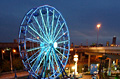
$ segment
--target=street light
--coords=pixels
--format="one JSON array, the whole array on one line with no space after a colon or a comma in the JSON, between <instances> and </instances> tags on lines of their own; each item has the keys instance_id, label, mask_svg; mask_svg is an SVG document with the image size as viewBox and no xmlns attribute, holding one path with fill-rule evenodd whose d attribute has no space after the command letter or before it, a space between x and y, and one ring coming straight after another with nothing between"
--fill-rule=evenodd
<instances>
[{"instance_id":1,"label":"street light","mask_svg":"<svg viewBox=\"0 0 120 79\"><path fill-rule=\"evenodd\" d=\"M2 61L4 58L3 54L5 53L5 50L2 50Z\"/></svg>"},{"instance_id":2,"label":"street light","mask_svg":"<svg viewBox=\"0 0 120 79\"><path fill-rule=\"evenodd\" d=\"M79 73L77 71L77 67L78 55L77 54L74 55L75 67L75 75Z\"/></svg>"},{"instance_id":3,"label":"street light","mask_svg":"<svg viewBox=\"0 0 120 79\"><path fill-rule=\"evenodd\" d=\"M14 52L12 53L16 53L16 50L15 49L11 50Z\"/></svg>"},{"instance_id":4,"label":"street light","mask_svg":"<svg viewBox=\"0 0 120 79\"><path fill-rule=\"evenodd\" d=\"M99 33L99 29L101 26L101 24L97 24L97 30L98 28L97 35L97 47L98 45L98 39Z\"/></svg>"},{"instance_id":5,"label":"street light","mask_svg":"<svg viewBox=\"0 0 120 79\"><path fill-rule=\"evenodd\" d=\"M12 61L12 53L11 55L12 51L14 53L16 53L16 50L14 49L10 50L12 49L5 49L3 50L2 51L2 59L4 59L3 54L4 53L6 52L4 51L10 51L10 57L11 67L11 72L13 70Z\"/></svg>"},{"instance_id":6,"label":"street light","mask_svg":"<svg viewBox=\"0 0 120 79\"><path fill-rule=\"evenodd\" d=\"M11 67L11 71L13 71L12 60L12 56L11 52L15 53L16 53L16 50L14 49L11 51L10 50L10 55Z\"/></svg>"}]
</instances>

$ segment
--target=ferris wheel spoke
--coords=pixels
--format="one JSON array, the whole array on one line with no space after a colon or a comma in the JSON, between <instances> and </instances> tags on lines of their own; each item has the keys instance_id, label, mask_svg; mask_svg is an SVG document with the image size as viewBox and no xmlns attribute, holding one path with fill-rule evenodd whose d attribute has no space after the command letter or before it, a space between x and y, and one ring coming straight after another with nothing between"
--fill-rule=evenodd
<instances>
[{"instance_id":1,"label":"ferris wheel spoke","mask_svg":"<svg viewBox=\"0 0 120 79\"><path fill-rule=\"evenodd\" d=\"M62 71L61 67L64 65L61 63L61 59L60 61L56 53L55 54L55 50L53 48L54 52L54 58L57 60L56 64L57 63L60 71Z\"/></svg>"},{"instance_id":2,"label":"ferris wheel spoke","mask_svg":"<svg viewBox=\"0 0 120 79\"><path fill-rule=\"evenodd\" d=\"M36 60L32 66L32 69L35 71L41 60L42 59L44 59L42 55L46 55L43 53L45 52L47 48L46 49L41 51L41 52L38 56Z\"/></svg>"},{"instance_id":3,"label":"ferris wheel spoke","mask_svg":"<svg viewBox=\"0 0 120 79\"><path fill-rule=\"evenodd\" d=\"M56 41L57 41L64 36L64 33L66 34L68 31L65 32L55 40Z\"/></svg>"},{"instance_id":4,"label":"ferris wheel spoke","mask_svg":"<svg viewBox=\"0 0 120 79\"><path fill-rule=\"evenodd\" d=\"M54 35L52 36L55 36L56 30L58 26L59 22L58 24L60 16L59 14L57 21L54 31Z\"/></svg>"},{"instance_id":5,"label":"ferris wheel spoke","mask_svg":"<svg viewBox=\"0 0 120 79\"><path fill-rule=\"evenodd\" d=\"M69 40L67 40L58 42L56 43L59 44L69 42Z\"/></svg>"},{"instance_id":6,"label":"ferris wheel spoke","mask_svg":"<svg viewBox=\"0 0 120 79\"><path fill-rule=\"evenodd\" d=\"M65 58L67 57L60 52L60 51L55 48L54 48L57 52Z\"/></svg>"},{"instance_id":7,"label":"ferris wheel spoke","mask_svg":"<svg viewBox=\"0 0 120 79\"><path fill-rule=\"evenodd\" d=\"M41 67L39 66L37 70L36 68L37 73L37 75L42 67L41 65Z\"/></svg>"},{"instance_id":8,"label":"ferris wheel spoke","mask_svg":"<svg viewBox=\"0 0 120 79\"><path fill-rule=\"evenodd\" d=\"M56 60L54 58L54 53L52 53L51 57L52 55L52 61L51 59L52 63L51 62L53 69L54 74L55 72L55 66L57 66L57 63L55 62ZM52 48L52 52L55 52L53 50ZM56 63L56 64L55 65L55 63Z\"/></svg>"},{"instance_id":9,"label":"ferris wheel spoke","mask_svg":"<svg viewBox=\"0 0 120 79\"><path fill-rule=\"evenodd\" d=\"M52 35L53 35L53 31L54 21L54 15L55 11L53 9L53 12L52 23L51 35L51 38L53 38Z\"/></svg>"},{"instance_id":10,"label":"ferris wheel spoke","mask_svg":"<svg viewBox=\"0 0 120 79\"><path fill-rule=\"evenodd\" d=\"M30 26L27 26L32 30L40 37L41 37L44 41L49 42L44 38L36 31Z\"/></svg>"},{"instance_id":11,"label":"ferris wheel spoke","mask_svg":"<svg viewBox=\"0 0 120 79\"><path fill-rule=\"evenodd\" d=\"M41 42L37 39L27 38L26 37L26 41L34 42L39 43Z\"/></svg>"},{"instance_id":12,"label":"ferris wheel spoke","mask_svg":"<svg viewBox=\"0 0 120 79\"><path fill-rule=\"evenodd\" d=\"M63 23L55 36L54 40L53 41L55 40L61 30L64 25L64 23Z\"/></svg>"},{"instance_id":13,"label":"ferris wheel spoke","mask_svg":"<svg viewBox=\"0 0 120 79\"><path fill-rule=\"evenodd\" d=\"M43 48L47 47L45 46L41 47L36 47L29 49L25 50L28 52L37 50Z\"/></svg>"},{"instance_id":14,"label":"ferris wheel spoke","mask_svg":"<svg viewBox=\"0 0 120 79\"><path fill-rule=\"evenodd\" d=\"M68 49L60 47L55 47L62 50L69 51Z\"/></svg>"},{"instance_id":15,"label":"ferris wheel spoke","mask_svg":"<svg viewBox=\"0 0 120 79\"><path fill-rule=\"evenodd\" d=\"M34 35L31 31L28 30L28 33L32 35L34 37L40 41L42 41L38 39L38 36Z\"/></svg>"},{"instance_id":16,"label":"ferris wheel spoke","mask_svg":"<svg viewBox=\"0 0 120 79\"><path fill-rule=\"evenodd\" d=\"M50 66L51 60L51 54L50 52L49 59L48 66L48 70L50 70Z\"/></svg>"},{"instance_id":17,"label":"ferris wheel spoke","mask_svg":"<svg viewBox=\"0 0 120 79\"><path fill-rule=\"evenodd\" d=\"M47 51L47 53L45 53L46 57L44 60L43 67L42 71L41 72L41 76L42 74L44 78L46 75L45 74L47 69L48 63L49 58L48 57L51 50L51 47L49 47Z\"/></svg>"},{"instance_id":18,"label":"ferris wheel spoke","mask_svg":"<svg viewBox=\"0 0 120 79\"><path fill-rule=\"evenodd\" d=\"M32 60L32 59L36 54L40 52L41 49L40 49L29 58L24 62L26 62L30 60Z\"/></svg>"},{"instance_id":19,"label":"ferris wheel spoke","mask_svg":"<svg viewBox=\"0 0 120 79\"><path fill-rule=\"evenodd\" d=\"M35 30L36 31L38 32L34 25L33 24L32 22L31 24Z\"/></svg>"},{"instance_id":20,"label":"ferris wheel spoke","mask_svg":"<svg viewBox=\"0 0 120 79\"><path fill-rule=\"evenodd\" d=\"M44 32L39 23L37 19L37 17L33 16L36 22L39 27L40 31L42 31L42 33L44 34L45 38L46 36Z\"/></svg>"},{"instance_id":21,"label":"ferris wheel spoke","mask_svg":"<svg viewBox=\"0 0 120 79\"><path fill-rule=\"evenodd\" d=\"M41 11L40 9L40 13L42 18L42 22L45 28L46 32L46 33L48 37L49 39L49 37L46 25L45 26L45 22Z\"/></svg>"},{"instance_id":22,"label":"ferris wheel spoke","mask_svg":"<svg viewBox=\"0 0 120 79\"><path fill-rule=\"evenodd\" d=\"M52 72L54 73L50 76L55 76L55 71L56 73L55 66L56 66L58 65L54 63L56 63L53 59L54 59L54 55L52 55L52 59L50 65L51 65L51 72Z\"/></svg>"},{"instance_id":23,"label":"ferris wheel spoke","mask_svg":"<svg viewBox=\"0 0 120 79\"><path fill-rule=\"evenodd\" d=\"M39 67L40 69L41 64L45 58L45 53L44 55L40 62L35 71L37 71L38 74L39 71Z\"/></svg>"},{"instance_id":24,"label":"ferris wheel spoke","mask_svg":"<svg viewBox=\"0 0 120 79\"><path fill-rule=\"evenodd\" d=\"M48 34L50 35L50 31L49 22L50 24L49 17L49 12L48 8L46 8L47 10L47 25L49 32Z\"/></svg>"},{"instance_id":25,"label":"ferris wheel spoke","mask_svg":"<svg viewBox=\"0 0 120 79\"><path fill-rule=\"evenodd\" d=\"M35 58L36 59L43 54L43 53L42 49L41 52L35 57L34 57L32 61L30 61L31 64L34 60L35 62ZM42 58L42 57L41 56L41 58Z\"/></svg>"},{"instance_id":26,"label":"ferris wheel spoke","mask_svg":"<svg viewBox=\"0 0 120 79\"><path fill-rule=\"evenodd\" d=\"M32 35L34 37L40 41L40 40L37 38L38 37L33 34L28 30L28 33Z\"/></svg>"},{"instance_id":27,"label":"ferris wheel spoke","mask_svg":"<svg viewBox=\"0 0 120 79\"><path fill-rule=\"evenodd\" d=\"M37 71L38 74L39 71L39 67L40 69L41 64L43 61L43 59L45 63L45 58L46 54L44 54L40 62L35 71ZM45 51L46 51L46 50L45 49ZM48 50L47 49L47 51L48 51Z\"/></svg>"},{"instance_id":28,"label":"ferris wheel spoke","mask_svg":"<svg viewBox=\"0 0 120 79\"><path fill-rule=\"evenodd\" d=\"M60 67L57 61L55 54L56 53L54 49L52 49L53 53L53 55L57 68L57 70L60 70Z\"/></svg>"},{"instance_id":29,"label":"ferris wheel spoke","mask_svg":"<svg viewBox=\"0 0 120 79\"><path fill-rule=\"evenodd\" d=\"M51 72L52 70L54 74L55 72L54 64L53 57L52 53L49 55L53 58L50 59L50 63L52 68Z\"/></svg>"},{"instance_id":30,"label":"ferris wheel spoke","mask_svg":"<svg viewBox=\"0 0 120 79\"><path fill-rule=\"evenodd\" d=\"M62 66L63 66L62 61L63 60L60 60L59 56L56 54L57 57Z\"/></svg>"},{"instance_id":31,"label":"ferris wheel spoke","mask_svg":"<svg viewBox=\"0 0 120 79\"><path fill-rule=\"evenodd\" d=\"M41 66L39 64L40 63L40 59L38 60L38 58L40 58L40 55L33 59L31 62L35 61L35 63L33 64L33 66L31 67L33 71L36 72L37 69ZM43 53L44 57L46 56ZM42 56L42 55L41 56ZM36 61L35 60L36 60ZM41 60L42 61L42 60Z\"/></svg>"},{"instance_id":32,"label":"ferris wheel spoke","mask_svg":"<svg viewBox=\"0 0 120 79\"><path fill-rule=\"evenodd\" d=\"M33 24L33 23L30 24L34 27L32 28L36 30L34 31L36 31L41 35L43 34L41 32L39 33ZM39 25L38 24L38 26L39 26ZM42 29L41 28L41 30L42 30Z\"/></svg>"}]
</instances>

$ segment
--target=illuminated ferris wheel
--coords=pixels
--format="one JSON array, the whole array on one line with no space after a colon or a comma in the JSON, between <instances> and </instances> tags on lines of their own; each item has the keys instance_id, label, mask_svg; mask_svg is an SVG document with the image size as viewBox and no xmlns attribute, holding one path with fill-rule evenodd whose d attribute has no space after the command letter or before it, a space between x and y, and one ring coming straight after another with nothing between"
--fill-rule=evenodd
<instances>
[{"instance_id":1,"label":"illuminated ferris wheel","mask_svg":"<svg viewBox=\"0 0 120 79\"><path fill-rule=\"evenodd\" d=\"M46 5L31 9L25 16L21 24L19 34L19 46L20 56L24 65L27 70L33 77L38 78L56 78L61 74L63 74L65 66L66 66L69 56L70 42L69 31L66 23L63 17L60 12L53 7Z\"/></svg>"}]
</instances>

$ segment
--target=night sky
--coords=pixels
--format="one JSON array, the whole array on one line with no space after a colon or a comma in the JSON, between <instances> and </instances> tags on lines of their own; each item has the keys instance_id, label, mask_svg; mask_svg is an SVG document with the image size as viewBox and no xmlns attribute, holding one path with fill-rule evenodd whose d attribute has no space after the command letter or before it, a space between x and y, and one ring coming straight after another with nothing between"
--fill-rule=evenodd
<instances>
[{"instance_id":1,"label":"night sky","mask_svg":"<svg viewBox=\"0 0 120 79\"><path fill-rule=\"evenodd\" d=\"M105 46L106 41L109 41L111 45L113 36L116 36L117 38L117 44L120 44L120 0L0 0L0 42L13 42L14 39L18 39L18 36L20 24L25 14L32 8L47 4L48 5L50 5L54 7L61 12L67 23L69 29L71 41L72 44L72 42L75 44L80 45L81 43L84 45L86 45L86 41L88 40L88 44L96 43L97 37L97 30L96 26L99 22L100 23L102 24L100 29L99 32L99 43L103 43Z\"/></svg>"}]
</instances>

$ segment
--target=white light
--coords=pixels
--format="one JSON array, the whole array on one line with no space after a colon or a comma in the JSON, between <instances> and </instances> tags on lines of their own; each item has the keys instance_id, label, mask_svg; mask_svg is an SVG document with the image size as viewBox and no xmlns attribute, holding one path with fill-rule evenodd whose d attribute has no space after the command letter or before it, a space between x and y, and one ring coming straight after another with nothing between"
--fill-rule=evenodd
<instances>
[{"instance_id":1,"label":"white light","mask_svg":"<svg viewBox=\"0 0 120 79\"><path fill-rule=\"evenodd\" d=\"M113 61L114 66L115 65L115 61Z\"/></svg>"},{"instance_id":2,"label":"white light","mask_svg":"<svg viewBox=\"0 0 120 79\"><path fill-rule=\"evenodd\" d=\"M56 41L54 44L54 48L57 48L58 46Z\"/></svg>"},{"instance_id":3,"label":"white light","mask_svg":"<svg viewBox=\"0 0 120 79\"><path fill-rule=\"evenodd\" d=\"M75 55L73 56L77 58L78 56L79 55Z\"/></svg>"},{"instance_id":4,"label":"white light","mask_svg":"<svg viewBox=\"0 0 120 79\"><path fill-rule=\"evenodd\" d=\"M74 56L74 61L78 61L78 55L76 53Z\"/></svg>"},{"instance_id":5,"label":"white light","mask_svg":"<svg viewBox=\"0 0 120 79\"><path fill-rule=\"evenodd\" d=\"M78 61L78 58L74 58L74 61Z\"/></svg>"},{"instance_id":6,"label":"white light","mask_svg":"<svg viewBox=\"0 0 120 79\"><path fill-rule=\"evenodd\" d=\"M99 66L99 64L96 65Z\"/></svg>"},{"instance_id":7,"label":"white light","mask_svg":"<svg viewBox=\"0 0 120 79\"><path fill-rule=\"evenodd\" d=\"M73 66L72 69L75 69L75 66Z\"/></svg>"}]
</instances>

